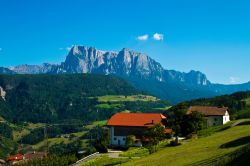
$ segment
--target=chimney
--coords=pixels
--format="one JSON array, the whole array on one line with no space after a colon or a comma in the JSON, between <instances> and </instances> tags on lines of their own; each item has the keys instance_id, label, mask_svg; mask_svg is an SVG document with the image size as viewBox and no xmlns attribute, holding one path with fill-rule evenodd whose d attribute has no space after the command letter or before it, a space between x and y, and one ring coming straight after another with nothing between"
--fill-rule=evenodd
<instances>
[{"instance_id":1,"label":"chimney","mask_svg":"<svg viewBox=\"0 0 250 166\"><path fill-rule=\"evenodd\" d=\"M154 120L152 120L152 124L154 124Z\"/></svg>"}]
</instances>

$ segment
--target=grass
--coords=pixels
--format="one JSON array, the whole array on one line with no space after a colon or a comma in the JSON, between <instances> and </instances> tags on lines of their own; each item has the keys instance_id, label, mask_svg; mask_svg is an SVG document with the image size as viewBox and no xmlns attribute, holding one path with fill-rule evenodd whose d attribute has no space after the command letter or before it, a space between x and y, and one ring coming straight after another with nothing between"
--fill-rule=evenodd
<instances>
[{"instance_id":1,"label":"grass","mask_svg":"<svg viewBox=\"0 0 250 166\"><path fill-rule=\"evenodd\" d=\"M119 164L127 162L130 159L126 158L110 158L106 155L101 155L103 156L94 159L82 164L81 166L102 166L106 165L104 166L111 165L119 165Z\"/></svg>"},{"instance_id":2,"label":"grass","mask_svg":"<svg viewBox=\"0 0 250 166\"><path fill-rule=\"evenodd\" d=\"M98 104L95 106L96 108L105 109L117 108L118 106L118 108L123 105L119 104L115 104L101 103L103 104Z\"/></svg>"},{"instance_id":3,"label":"grass","mask_svg":"<svg viewBox=\"0 0 250 166\"><path fill-rule=\"evenodd\" d=\"M133 101L157 101L158 99L156 97L144 95L133 95L129 96L117 95L107 95L105 96L99 96L98 98L98 102L104 103L111 102L118 102Z\"/></svg>"},{"instance_id":4,"label":"grass","mask_svg":"<svg viewBox=\"0 0 250 166\"><path fill-rule=\"evenodd\" d=\"M32 123L28 123L27 126L24 126L20 128L20 127L15 126L12 124L13 126L12 127L14 128L13 133L13 140L16 141L20 140L20 139L26 135L28 135L29 134L31 130L33 130L37 128L43 127L45 125L42 123L35 123L37 124Z\"/></svg>"},{"instance_id":5,"label":"grass","mask_svg":"<svg viewBox=\"0 0 250 166\"><path fill-rule=\"evenodd\" d=\"M62 143L66 144L70 143L70 140L67 138L50 138L49 137L48 142L49 147L53 146L53 145ZM40 142L35 145L32 146L32 148L37 150L42 149L45 147L46 147L46 142L47 144L46 140L44 140Z\"/></svg>"},{"instance_id":6,"label":"grass","mask_svg":"<svg viewBox=\"0 0 250 166\"><path fill-rule=\"evenodd\" d=\"M104 121L97 121L93 122L93 125L98 126L105 126L107 124L107 120L102 120Z\"/></svg>"},{"instance_id":7,"label":"grass","mask_svg":"<svg viewBox=\"0 0 250 166\"><path fill-rule=\"evenodd\" d=\"M198 136L200 137L204 137L209 136L217 132L219 132L230 128L231 126L235 121L231 121L229 122L224 125L210 127L206 129L204 129L200 131L198 131Z\"/></svg>"},{"instance_id":8,"label":"grass","mask_svg":"<svg viewBox=\"0 0 250 166\"><path fill-rule=\"evenodd\" d=\"M250 107L250 98L245 99L243 100L246 101L246 105Z\"/></svg>"},{"instance_id":9,"label":"grass","mask_svg":"<svg viewBox=\"0 0 250 166\"><path fill-rule=\"evenodd\" d=\"M134 147L129 148L127 151L126 151L120 154L119 156L124 157L141 157L149 155L149 150L146 148L142 147L138 148Z\"/></svg>"},{"instance_id":10,"label":"grass","mask_svg":"<svg viewBox=\"0 0 250 166\"><path fill-rule=\"evenodd\" d=\"M140 159L131 160L123 165L166 165L166 163L171 166L180 165L191 165L195 164L199 165L204 162L208 162L213 160L211 159L217 158L222 155L225 155L238 149L246 145L241 144L230 147L225 148L221 148L220 146L242 138L250 136L250 124L246 125L239 125L220 132L217 132L210 136L184 142L182 145L175 147L168 147L161 149L157 152L147 156Z\"/></svg>"}]
</instances>

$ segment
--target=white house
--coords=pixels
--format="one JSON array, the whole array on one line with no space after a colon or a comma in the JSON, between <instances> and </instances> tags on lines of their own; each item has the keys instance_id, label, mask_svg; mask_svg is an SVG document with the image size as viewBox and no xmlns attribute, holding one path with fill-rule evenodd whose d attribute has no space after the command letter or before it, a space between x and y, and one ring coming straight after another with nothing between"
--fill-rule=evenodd
<instances>
[{"instance_id":1,"label":"white house","mask_svg":"<svg viewBox=\"0 0 250 166\"><path fill-rule=\"evenodd\" d=\"M197 111L195 112L199 112L203 114L205 114L204 115L206 119L206 123L207 127L215 126L220 125L222 125L230 121L230 116L228 111L228 107L222 107L204 106L192 106L188 108L187 114L192 114L190 113Z\"/></svg>"}]
</instances>

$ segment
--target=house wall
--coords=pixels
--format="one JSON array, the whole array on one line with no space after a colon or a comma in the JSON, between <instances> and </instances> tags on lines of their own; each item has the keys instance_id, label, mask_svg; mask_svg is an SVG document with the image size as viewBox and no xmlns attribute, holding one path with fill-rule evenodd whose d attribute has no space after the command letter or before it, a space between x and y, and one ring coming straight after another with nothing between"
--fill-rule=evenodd
<instances>
[{"instance_id":1,"label":"house wall","mask_svg":"<svg viewBox=\"0 0 250 166\"><path fill-rule=\"evenodd\" d=\"M207 122L207 127L215 126L219 125L223 125L223 116L208 116L207 118L206 116Z\"/></svg>"},{"instance_id":2,"label":"house wall","mask_svg":"<svg viewBox=\"0 0 250 166\"><path fill-rule=\"evenodd\" d=\"M134 135L138 138L141 138L142 133L146 130L146 128L140 127L111 127L110 130L110 143L111 145L124 146L126 145L126 139L128 135Z\"/></svg>"},{"instance_id":3,"label":"house wall","mask_svg":"<svg viewBox=\"0 0 250 166\"><path fill-rule=\"evenodd\" d=\"M124 146L126 145L126 136L123 136L115 135L115 127L111 127L110 130L111 134L109 135L111 135L110 139L110 143L111 145Z\"/></svg>"}]
</instances>

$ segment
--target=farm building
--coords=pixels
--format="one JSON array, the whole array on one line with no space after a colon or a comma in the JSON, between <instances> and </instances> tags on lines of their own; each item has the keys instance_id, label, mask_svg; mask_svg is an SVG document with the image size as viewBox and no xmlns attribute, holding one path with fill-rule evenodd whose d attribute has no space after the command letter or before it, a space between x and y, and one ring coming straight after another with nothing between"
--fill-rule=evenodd
<instances>
[{"instance_id":1,"label":"farm building","mask_svg":"<svg viewBox=\"0 0 250 166\"><path fill-rule=\"evenodd\" d=\"M134 145L141 146L141 142L140 140L142 137L142 133L147 129L157 124L160 124L165 127L166 121L167 123L167 118L163 115L159 113L117 113L110 118L107 124L107 125L110 129L110 145L115 146L126 146L126 142L127 136L131 135L135 135L138 140L136 144ZM173 130L165 128L166 134L172 132L172 131Z\"/></svg>"},{"instance_id":2,"label":"farm building","mask_svg":"<svg viewBox=\"0 0 250 166\"><path fill-rule=\"evenodd\" d=\"M199 112L203 114L205 114L204 115L206 119L206 123L207 127L215 126L220 125L222 125L230 121L230 116L228 111L228 107L222 107L204 106L192 106L188 108L187 114L192 114L190 113L197 111L195 112Z\"/></svg>"}]
</instances>

